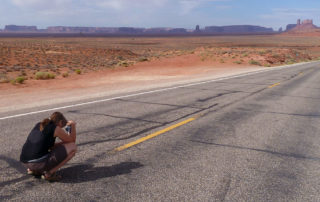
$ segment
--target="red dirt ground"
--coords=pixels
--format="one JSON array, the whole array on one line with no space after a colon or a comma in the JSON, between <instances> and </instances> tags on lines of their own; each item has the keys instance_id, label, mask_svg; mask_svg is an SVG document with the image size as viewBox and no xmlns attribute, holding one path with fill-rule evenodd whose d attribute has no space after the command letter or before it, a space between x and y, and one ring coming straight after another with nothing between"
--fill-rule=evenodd
<instances>
[{"instance_id":1,"label":"red dirt ground","mask_svg":"<svg viewBox=\"0 0 320 202\"><path fill-rule=\"evenodd\" d=\"M238 65L225 61L224 65L219 62L207 61L201 61L197 55L192 54L141 63L128 67L120 67L113 69L108 69L97 72L91 72L81 75L73 75L67 78L59 78L51 80L29 80L24 84L13 85L9 83L0 85L0 112L5 111L21 109L28 107L37 106L74 100L75 97L89 98L93 96L105 95L124 92L128 92L136 90L143 89L147 86L152 87L156 87L169 82L176 82L185 79L193 79L211 75L219 75L234 72L241 72L241 70L254 69L258 69L258 67L251 66L251 68L246 65Z\"/></svg>"},{"instance_id":2,"label":"red dirt ground","mask_svg":"<svg viewBox=\"0 0 320 202\"><path fill-rule=\"evenodd\" d=\"M186 38L182 37L152 38L44 38L27 39L10 38L0 39L0 112L72 101L83 98L92 98L131 92L166 86L179 83L183 81L200 79L206 77L213 77L256 69L318 59L320 55L320 37L297 37L278 35L280 36L246 36L194 37ZM49 80L35 80L35 73L40 72L49 72L56 75L55 79ZM29 79L22 84L10 84L19 76ZM75 73L76 68L83 72L79 75ZM69 77L63 78L63 73L68 73Z\"/></svg>"}]
</instances>

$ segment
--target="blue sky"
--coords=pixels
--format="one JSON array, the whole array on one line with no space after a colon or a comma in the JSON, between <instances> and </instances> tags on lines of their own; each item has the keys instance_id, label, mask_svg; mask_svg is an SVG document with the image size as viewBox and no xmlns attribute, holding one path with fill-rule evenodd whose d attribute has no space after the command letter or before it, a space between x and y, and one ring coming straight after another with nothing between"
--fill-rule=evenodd
<instances>
[{"instance_id":1,"label":"blue sky","mask_svg":"<svg viewBox=\"0 0 320 202\"><path fill-rule=\"evenodd\" d=\"M243 24L258 25L275 28L284 27L290 23L295 23L298 18L305 19L314 19L315 25L320 25L320 0L222 0L1 0L0 9L0 29L8 24L25 25L35 25L41 28L60 25L65 26L92 26L115 27L123 26L142 27L173 27L194 28L198 23L201 27L215 25L239 25Z\"/></svg>"}]
</instances>

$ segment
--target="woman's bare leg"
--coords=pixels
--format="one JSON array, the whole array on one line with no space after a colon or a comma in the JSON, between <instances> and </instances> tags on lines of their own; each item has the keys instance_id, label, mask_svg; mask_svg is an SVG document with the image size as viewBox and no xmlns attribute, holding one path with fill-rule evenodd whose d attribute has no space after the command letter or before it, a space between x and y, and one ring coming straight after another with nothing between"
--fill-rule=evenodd
<instances>
[{"instance_id":1,"label":"woman's bare leg","mask_svg":"<svg viewBox=\"0 0 320 202\"><path fill-rule=\"evenodd\" d=\"M66 149L68 155L66 159L61 162L61 163L49 171L48 172L49 176L50 175L54 174L57 170L67 163L71 158L72 160L72 156L73 158L76 152L77 148L77 147L75 143L67 143L63 144Z\"/></svg>"}]
</instances>

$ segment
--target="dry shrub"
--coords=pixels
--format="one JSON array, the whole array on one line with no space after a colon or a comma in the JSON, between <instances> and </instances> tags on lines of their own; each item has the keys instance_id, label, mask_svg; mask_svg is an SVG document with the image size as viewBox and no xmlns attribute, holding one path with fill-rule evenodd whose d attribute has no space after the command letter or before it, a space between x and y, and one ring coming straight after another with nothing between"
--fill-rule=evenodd
<instances>
[{"instance_id":1,"label":"dry shrub","mask_svg":"<svg viewBox=\"0 0 320 202\"><path fill-rule=\"evenodd\" d=\"M25 83L23 82L27 79L25 77L21 76L20 76L16 78L15 81L15 82L20 84Z\"/></svg>"},{"instance_id":2,"label":"dry shrub","mask_svg":"<svg viewBox=\"0 0 320 202\"><path fill-rule=\"evenodd\" d=\"M42 80L53 79L55 78L55 74L54 74L47 72L38 72L35 74L35 78L38 80Z\"/></svg>"},{"instance_id":3,"label":"dry shrub","mask_svg":"<svg viewBox=\"0 0 320 202\"><path fill-rule=\"evenodd\" d=\"M9 83L10 81L10 79L6 76L8 75L2 74L0 74L0 83Z\"/></svg>"},{"instance_id":4,"label":"dry shrub","mask_svg":"<svg viewBox=\"0 0 320 202\"><path fill-rule=\"evenodd\" d=\"M75 72L80 75L82 72L80 69L76 69Z\"/></svg>"}]
</instances>

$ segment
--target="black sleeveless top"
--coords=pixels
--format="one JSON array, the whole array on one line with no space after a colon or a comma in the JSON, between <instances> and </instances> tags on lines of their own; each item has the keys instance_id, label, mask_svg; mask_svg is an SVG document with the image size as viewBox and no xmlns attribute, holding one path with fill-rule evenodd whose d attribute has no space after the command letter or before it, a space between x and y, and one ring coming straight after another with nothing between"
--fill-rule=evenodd
<instances>
[{"instance_id":1,"label":"black sleeveless top","mask_svg":"<svg viewBox=\"0 0 320 202\"><path fill-rule=\"evenodd\" d=\"M30 133L22 149L22 151L20 157L20 161L24 163L26 163L31 160L38 159L48 154L49 153L49 149L54 146L55 140L54 133L56 126L53 122L50 122L44 129L43 131L40 131L40 123L37 123Z\"/></svg>"}]
</instances>

